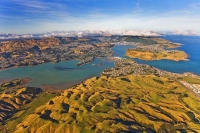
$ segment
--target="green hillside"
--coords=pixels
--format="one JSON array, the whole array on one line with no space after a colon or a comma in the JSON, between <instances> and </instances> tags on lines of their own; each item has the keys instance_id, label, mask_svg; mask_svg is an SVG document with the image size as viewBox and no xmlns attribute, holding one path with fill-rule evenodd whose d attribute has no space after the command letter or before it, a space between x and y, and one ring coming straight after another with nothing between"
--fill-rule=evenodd
<instances>
[{"instance_id":1,"label":"green hillside","mask_svg":"<svg viewBox=\"0 0 200 133\"><path fill-rule=\"evenodd\" d=\"M16 126L14 130L15 133L24 133L28 132L35 133L44 133L79 132L83 133L102 132L130 132L128 131L140 132L200 132L200 104L199 99L192 94L189 90L184 87L177 81L173 81L167 77L158 77L150 75L137 76L130 75L126 76L122 76L114 78L107 78L105 75L98 78L92 78L72 88L65 90L62 94L51 99L45 104L37 108L28 115L24 117L23 121Z\"/></svg>"}]
</instances>

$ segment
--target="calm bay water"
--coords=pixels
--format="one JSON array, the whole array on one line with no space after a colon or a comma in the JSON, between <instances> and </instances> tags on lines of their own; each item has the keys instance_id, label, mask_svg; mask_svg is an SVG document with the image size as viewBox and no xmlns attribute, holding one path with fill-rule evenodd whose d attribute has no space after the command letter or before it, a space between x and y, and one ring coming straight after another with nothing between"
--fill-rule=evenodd
<instances>
[{"instance_id":1,"label":"calm bay water","mask_svg":"<svg viewBox=\"0 0 200 133\"><path fill-rule=\"evenodd\" d=\"M55 64L51 63L48 63L35 66L21 67L8 69L0 71L0 80L14 79L19 78L29 78L33 79L27 84L30 86L41 86L42 84L58 86L59 85L65 85L74 83L71 85L79 83L84 80L95 76L99 76L102 71L106 68L114 66L114 63L103 59L97 59L93 62L82 66L76 67L77 60L67 61L60 62ZM165 38L173 42L177 42L183 44L179 49L185 51L189 56L189 61L179 61L179 62L167 60L151 61L143 61L138 59L134 59L139 63L146 64L156 67L163 70L180 73L187 72L193 72L200 75L200 37L182 36L165 36ZM123 45L119 46L115 46L113 49L115 56L125 57L125 52L127 48L131 48L133 46L126 46Z\"/></svg>"},{"instance_id":2,"label":"calm bay water","mask_svg":"<svg viewBox=\"0 0 200 133\"><path fill-rule=\"evenodd\" d=\"M79 82L86 79L96 76L98 76L105 68L109 67L113 67L113 62L108 61L101 59L96 59L95 61L89 64L87 64L83 66L76 67L76 62L77 64L78 60L65 61L57 63L48 63L42 64L35 66L21 67L8 69L6 70L0 71L0 80L8 79L25 78L29 78L33 79L27 84L30 86L41 86L42 84L51 85L60 85L69 83L74 82L75 85L77 80L77 82Z\"/></svg>"}]
</instances>

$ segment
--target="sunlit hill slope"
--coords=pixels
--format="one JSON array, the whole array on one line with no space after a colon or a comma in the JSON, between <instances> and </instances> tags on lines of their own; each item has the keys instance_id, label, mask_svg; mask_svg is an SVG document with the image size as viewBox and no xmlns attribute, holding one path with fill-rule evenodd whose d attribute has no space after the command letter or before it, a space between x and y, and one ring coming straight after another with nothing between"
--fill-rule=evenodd
<instances>
[{"instance_id":1,"label":"sunlit hill slope","mask_svg":"<svg viewBox=\"0 0 200 133\"><path fill-rule=\"evenodd\" d=\"M199 99L194 96L191 92L186 89L177 81L173 81L167 77L158 77L151 75L135 76L130 75L114 78L109 78L105 76L89 79L83 83L67 90L59 96L54 97L47 103L35 109L35 112L25 117L21 123L16 126L15 133L32 132L30 133L42 132L46 133L77 132L128 132L132 131L139 132L173 132L177 131L186 132L200 132L200 106Z\"/></svg>"}]
</instances>

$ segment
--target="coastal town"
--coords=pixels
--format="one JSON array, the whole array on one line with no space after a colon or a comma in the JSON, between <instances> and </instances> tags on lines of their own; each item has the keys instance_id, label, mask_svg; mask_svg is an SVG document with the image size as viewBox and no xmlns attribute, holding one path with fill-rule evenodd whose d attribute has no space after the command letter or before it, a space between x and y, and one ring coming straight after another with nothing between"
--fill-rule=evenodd
<instances>
[{"instance_id":1,"label":"coastal town","mask_svg":"<svg viewBox=\"0 0 200 133\"><path fill-rule=\"evenodd\" d=\"M131 45L138 50L142 51L147 50L145 51L162 52L168 52L165 54L170 54L179 50L166 50L166 48L175 48L179 47L179 44L173 43L164 39L156 37L150 37L128 36L90 36L88 37L54 37L34 39L24 39L5 41L0 41L0 69L9 68L17 66L29 66L41 64L45 63L50 62L54 63L66 60L72 60L76 59L80 61L77 64L77 66L83 65L93 61L97 58L108 58L113 56L114 54L111 48L116 45Z\"/></svg>"},{"instance_id":2,"label":"coastal town","mask_svg":"<svg viewBox=\"0 0 200 133\"><path fill-rule=\"evenodd\" d=\"M81 61L76 65L78 66L92 61L96 58L100 58L109 57L113 55L111 48L113 45L108 43L100 42L97 40L92 40L85 38L66 38L54 37L52 38L47 38L36 40L33 39L29 40L22 40L11 41L1 42L0 45L0 69L4 68L8 68L16 66L27 66L40 64L49 62L53 62L54 63L66 60L70 60L77 59Z\"/></svg>"},{"instance_id":3,"label":"coastal town","mask_svg":"<svg viewBox=\"0 0 200 133\"><path fill-rule=\"evenodd\" d=\"M199 98L200 98L200 88L199 84L189 84L189 83L184 81L180 81L180 83L182 83L188 90L192 91L195 95L196 96Z\"/></svg>"},{"instance_id":4,"label":"coastal town","mask_svg":"<svg viewBox=\"0 0 200 133\"><path fill-rule=\"evenodd\" d=\"M200 98L200 85L198 84L192 84L187 82L183 80L183 77L191 77L191 78L200 80L200 78L199 76L192 73L184 73L182 74L178 73L174 73L166 71L161 70L157 68L147 65L142 64L138 64L138 63L130 59L121 58L117 57L113 57L108 59L115 61L115 66L112 68L108 68L104 70L101 74L101 75L109 77L115 77L131 75L137 76L138 75L154 75L158 77L168 77L172 78L168 81L171 82L177 81L181 84L186 88L192 92L198 97Z\"/></svg>"}]
</instances>

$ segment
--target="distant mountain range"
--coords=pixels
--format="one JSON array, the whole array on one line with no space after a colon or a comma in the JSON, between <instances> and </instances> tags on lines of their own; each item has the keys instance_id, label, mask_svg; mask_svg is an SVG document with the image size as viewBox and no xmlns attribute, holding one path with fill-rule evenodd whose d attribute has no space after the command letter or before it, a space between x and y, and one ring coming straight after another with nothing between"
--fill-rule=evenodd
<instances>
[{"instance_id":1,"label":"distant mountain range","mask_svg":"<svg viewBox=\"0 0 200 133\"><path fill-rule=\"evenodd\" d=\"M170 35L187 35L196 36L200 36L200 32L192 31L191 30L185 31L178 31L180 30L172 31L156 31L134 30L124 30L120 31L114 30L85 30L83 31L55 31L38 34L14 34L6 33L0 34L0 40L14 39L27 38L35 38L50 37L54 36L71 37L77 37L91 36L102 35L106 36L115 35L127 35L144 36L153 36Z\"/></svg>"}]
</instances>

